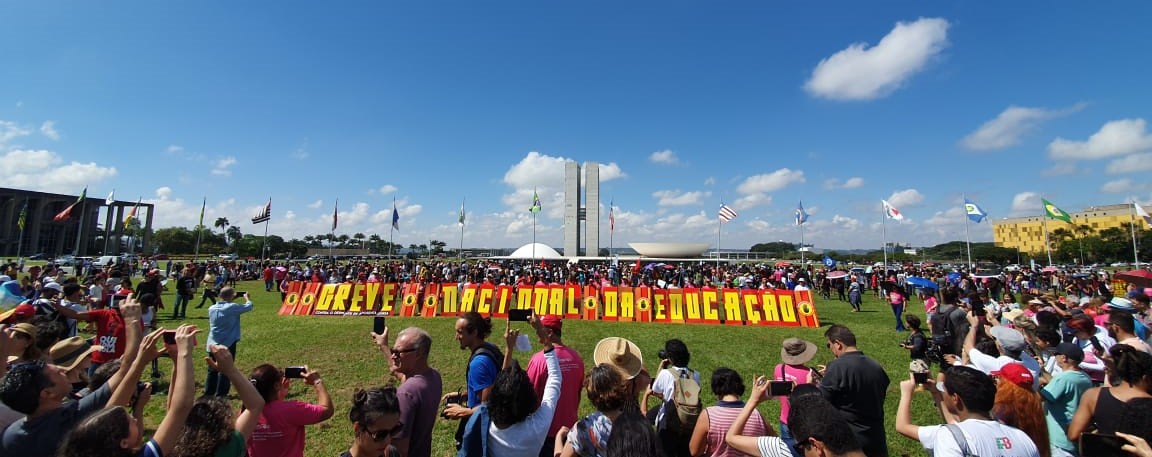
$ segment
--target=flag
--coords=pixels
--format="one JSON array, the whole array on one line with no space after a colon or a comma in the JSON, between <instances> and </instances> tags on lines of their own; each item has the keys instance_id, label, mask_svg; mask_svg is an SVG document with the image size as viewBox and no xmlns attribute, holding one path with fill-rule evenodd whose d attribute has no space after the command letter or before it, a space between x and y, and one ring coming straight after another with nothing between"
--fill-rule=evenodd
<instances>
[{"instance_id":1,"label":"flag","mask_svg":"<svg viewBox=\"0 0 1152 457\"><path fill-rule=\"evenodd\" d=\"M529 212L533 213L537 213L541 211L541 203L536 191L534 189L532 206L529 208Z\"/></svg>"},{"instance_id":2,"label":"flag","mask_svg":"<svg viewBox=\"0 0 1152 457\"><path fill-rule=\"evenodd\" d=\"M271 210L271 198L261 212L251 219L253 224L257 224L267 222L270 220Z\"/></svg>"},{"instance_id":3,"label":"flag","mask_svg":"<svg viewBox=\"0 0 1152 457\"><path fill-rule=\"evenodd\" d=\"M1134 207L1137 215L1141 217L1150 228L1152 228L1152 217L1139 203L1133 202Z\"/></svg>"},{"instance_id":4,"label":"flag","mask_svg":"<svg viewBox=\"0 0 1152 457\"><path fill-rule=\"evenodd\" d=\"M137 201L135 206L130 210L123 223L125 229L128 228L132 220L136 218L137 212L142 198Z\"/></svg>"},{"instance_id":5,"label":"flag","mask_svg":"<svg viewBox=\"0 0 1152 457\"><path fill-rule=\"evenodd\" d=\"M85 200L87 188L85 187L80 195L75 202L71 204L53 218L54 221L59 222L67 220L71 217L71 213L74 207L78 204Z\"/></svg>"},{"instance_id":6,"label":"flag","mask_svg":"<svg viewBox=\"0 0 1152 457\"><path fill-rule=\"evenodd\" d=\"M1045 199L1042 198L1042 202L1047 216L1051 218L1061 220L1067 223L1072 223L1070 215L1057 207L1053 204Z\"/></svg>"},{"instance_id":7,"label":"flag","mask_svg":"<svg viewBox=\"0 0 1152 457\"><path fill-rule=\"evenodd\" d=\"M964 207L968 218L978 224L987 218L987 213L976 204L965 197Z\"/></svg>"},{"instance_id":8,"label":"flag","mask_svg":"<svg viewBox=\"0 0 1152 457\"><path fill-rule=\"evenodd\" d=\"M465 224L466 216L464 204L464 200L462 202L459 213L458 221L459 225L463 227Z\"/></svg>"},{"instance_id":9,"label":"flag","mask_svg":"<svg viewBox=\"0 0 1152 457\"><path fill-rule=\"evenodd\" d=\"M24 231L26 223L27 211L27 200L23 206L19 214L17 221L17 225L20 231Z\"/></svg>"},{"instance_id":10,"label":"flag","mask_svg":"<svg viewBox=\"0 0 1152 457\"><path fill-rule=\"evenodd\" d=\"M206 205L206 197L204 197L202 204L202 208L200 213L199 218L198 228L203 227L203 223Z\"/></svg>"},{"instance_id":11,"label":"flag","mask_svg":"<svg viewBox=\"0 0 1152 457\"><path fill-rule=\"evenodd\" d=\"M718 215L721 220L727 223L739 215L734 210L722 203L718 212Z\"/></svg>"},{"instance_id":12,"label":"flag","mask_svg":"<svg viewBox=\"0 0 1152 457\"><path fill-rule=\"evenodd\" d=\"M334 232L336 229L338 225L338 200L337 198L334 207L332 226L332 230L330 231Z\"/></svg>"},{"instance_id":13,"label":"flag","mask_svg":"<svg viewBox=\"0 0 1152 457\"><path fill-rule=\"evenodd\" d=\"M835 267L837 263L838 262L831 258L827 255L824 255L823 262L826 267L830 269Z\"/></svg>"},{"instance_id":14,"label":"flag","mask_svg":"<svg viewBox=\"0 0 1152 457\"><path fill-rule=\"evenodd\" d=\"M610 226L610 231L614 231L614 224L615 220L614 215L614 201L610 201L610 212L608 218L609 218Z\"/></svg>"},{"instance_id":15,"label":"flag","mask_svg":"<svg viewBox=\"0 0 1152 457\"><path fill-rule=\"evenodd\" d=\"M395 230L399 230L399 225L398 227L399 219L399 215L394 201L394 205L392 219L392 228Z\"/></svg>"},{"instance_id":16,"label":"flag","mask_svg":"<svg viewBox=\"0 0 1152 457\"><path fill-rule=\"evenodd\" d=\"M641 270L641 259L638 257L634 265L634 266L633 270L634 274L638 274Z\"/></svg>"},{"instance_id":17,"label":"flag","mask_svg":"<svg viewBox=\"0 0 1152 457\"><path fill-rule=\"evenodd\" d=\"M106 206L110 206L115 201L114 198L114 190L115 192L114 188L108 195L106 198L105 203Z\"/></svg>"},{"instance_id":18,"label":"flag","mask_svg":"<svg viewBox=\"0 0 1152 457\"><path fill-rule=\"evenodd\" d=\"M881 199L886 217L891 219L898 220L903 220L904 217L900 211L885 200Z\"/></svg>"},{"instance_id":19,"label":"flag","mask_svg":"<svg viewBox=\"0 0 1152 457\"><path fill-rule=\"evenodd\" d=\"M807 221L809 215L805 211L802 205L802 201L798 203L798 206L795 211L795 222L797 226L801 225Z\"/></svg>"}]
</instances>

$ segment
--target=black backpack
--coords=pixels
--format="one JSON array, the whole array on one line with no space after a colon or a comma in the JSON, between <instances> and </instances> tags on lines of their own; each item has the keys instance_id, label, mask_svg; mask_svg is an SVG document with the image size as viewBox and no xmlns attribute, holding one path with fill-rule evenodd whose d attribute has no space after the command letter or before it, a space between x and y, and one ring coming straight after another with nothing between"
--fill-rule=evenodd
<instances>
[{"instance_id":1,"label":"black backpack","mask_svg":"<svg viewBox=\"0 0 1152 457\"><path fill-rule=\"evenodd\" d=\"M466 365L465 382L467 382L469 368L473 360L478 356L483 355L491 358L498 369L502 366L504 358L502 351L491 343L486 342L474 351L473 351L468 360L468 364ZM464 435L468 420L460 420L455 436L455 441L456 449L460 450L463 444ZM464 406L468 406L466 397L464 400Z\"/></svg>"}]
</instances>

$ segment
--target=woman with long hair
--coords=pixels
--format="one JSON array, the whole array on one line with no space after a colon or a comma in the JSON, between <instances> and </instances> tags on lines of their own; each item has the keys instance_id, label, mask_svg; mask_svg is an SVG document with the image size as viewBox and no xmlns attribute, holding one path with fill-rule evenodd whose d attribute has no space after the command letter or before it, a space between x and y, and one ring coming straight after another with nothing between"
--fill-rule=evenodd
<instances>
[{"instance_id":1,"label":"woman with long hair","mask_svg":"<svg viewBox=\"0 0 1152 457\"><path fill-rule=\"evenodd\" d=\"M37 328L33 325L29 323L18 323L4 329L8 337L7 353L3 355L8 366L12 366L20 363L37 361L42 357L42 353L36 343ZM9 357L15 357L13 360Z\"/></svg>"},{"instance_id":2,"label":"woman with long hair","mask_svg":"<svg viewBox=\"0 0 1152 457\"><path fill-rule=\"evenodd\" d=\"M1152 356L1125 344L1118 344L1109 349L1113 361L1109 365L1110 379L1119 381L1118 385L1092 388L1085 392L1081 398L1079 406L1068 427L1067 434L1069 440L1077 441L1082 434L1094 426L1097 432L1106 434L1115 432L1119 426L1119 418L1126 402L1138 398L1152 398Z\"/></svg>"},{"instance_id":3,"label":"woman with long hair","mask_svg":"<svg viewBox=\"0 0 1152 457\"><path fill-rule=\"evenodd\" d=\"M246 451L245 443L251 438L265 404L264 400L254 386L239 370L235 365L231 354L226 346L210 345L211 357L205 359L211 368L227 377L236 389L244 408L240 414L236 415L226 397L206 396L197 400L193 406L173 457L242 457Z\"/></svg>"},{"instance_id":4,"label":"woman with long hair","mask_svg":"<svg viewBox=\"0 0 1152 457\"><path fill-rule=\"evenodd\" d=\"M331 399L318 372L310 369L306 366L300 368L304 383L315 388L319 401L315 404L293 400L285 400L290 390L291 384L284 371L271 364L262 364L251 371L249 379L265 402L264 410L259 417L257 427L248 443L248 452L250 457L303 457L305 444L305 426L319 423L333 416L334 408Z\"/></svg>"},{"instance_id":5,"label":"woman with long hair","mask_svg":"<svg viewBox=\"0 0 1152 457\"><path fill-rule=\"evenodd\" d=\"M159 457L168 456L173 452L192 406L195 393L195 377L193 371L194 337L198 330L195 326L183 325L176 330L176 341L177 355L174 361L178 367L170 389L170 399L165 416L150 440L139 448L144 432L144 425L133 417L120 405L112 405L92 414L76 425L66 436L56 457L122 456ZM155 333L145 339L140 353L153 350L157 339ZM133 368L137 377L142 366ZM135 364L148 363L143 360L137 360Z\"/></svg>"},{"instance_id":6,"label":"woman with long hair","mask_svg":"<svg viewBox=\"0 0 1152 457\"><path fill-rule=\"evenodd\" d=\"M616 457L661 457L665 455L661 446L661 441L650 421L638 412L630 409L621 414L613 423L613 433L606 446L605 456Z\"/></svg>"},{"instance_id":7,"label":"woman with long hair","mask_svg":"<svg viewBox=\"0 0 1152 457\"><path fill-rule=\"evenodd\" d=\"M607 443L610 437L614 420L629 406L636 406L634 396L630 392L619 371L611 365L599 364L590 370L584 381L586 396L596 411L575 423L572 428L562 427L557 434L555 452L560 453L562 457L591 457L604 455Z\"/></svg>"},{"instance_id":8,"label":"woman with long hair","mask_svg":"<svg viewBox=\"0 0 1152 457\"><path fill-rule=\"evenodd\" d=\"M742 397L745 391L745 386L739 374L730 368L722 367L714 370L711 381L711 390L718 400L717 404L706 408L698 419L689 442L689 452L694 456L707 455L712 457L731 456L746 456L747 454L729 446L725 441L725 436L733 422L740 414L745 405ZM757 410L745 422L740 434L747 436L759 436L775 434Z\"/></svg>"},{"instance_id":9,"label":"woman with long hair","mask_svg":"<svg viewBox=\"0 0 1152 457\"><path fill-rule=\"evenodd\" d=\"M355 436L352 446L339 457L396 457L400 455L396 448L391 446L391 439L404 428L400 420L400 407L395 387L378 387L365 390L357 389L353 395L352 405L347 416L352 423Z\"/></svg>"},{"instance_id":10,"label":"woman with long hair","mask_svg":"<svg viewBox=\"0 0 1152 457\"><path fill-rule=\"evenodd\" d=\"M1044 444L1049 443L1048 425L1042 399L1036 391L1032 390L1033 376L1024 365L1017 363L1009 363L992 373L997 382L997 389L991 414L999 422L1017 428L1033 438L1041 457L1051 457L1051 447Z\"/></svg>"}]
</instances>

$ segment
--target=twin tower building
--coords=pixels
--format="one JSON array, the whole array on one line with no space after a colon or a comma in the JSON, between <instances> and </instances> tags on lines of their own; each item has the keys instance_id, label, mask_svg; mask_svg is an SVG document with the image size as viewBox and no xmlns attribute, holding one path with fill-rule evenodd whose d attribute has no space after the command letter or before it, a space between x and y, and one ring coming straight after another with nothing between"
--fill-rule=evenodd
<instances>
[{"instance_id":1,"label":"twin tower building","mask_svg":"<svg viewBox=\"0 0 1152 457\"><path fill-rule=\"evenodd\" d=\"M600 251L600 205L599 164L595 162L586 162L582 165L574 161L567 161L565 165L564 183L563 252L564 257L598 256Z\"/></svg>"}]
</instances>

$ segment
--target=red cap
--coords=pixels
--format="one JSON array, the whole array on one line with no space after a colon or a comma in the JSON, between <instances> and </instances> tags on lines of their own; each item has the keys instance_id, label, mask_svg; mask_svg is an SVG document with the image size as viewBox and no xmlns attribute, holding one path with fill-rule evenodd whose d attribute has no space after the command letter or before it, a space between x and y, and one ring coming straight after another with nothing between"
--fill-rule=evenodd
<instances>
[{"instance_id":1,"label":"red cap","mask_svg":"<svg viewBox=\"0 0 1152 457\"><path fill-rule=\"evenodd\" d=\"M543 327L550 328L557 330L562 330L562 321L560 317L553 315L546 315L540 318L540 322Z\"/></svg>"},{"instance_id":2,"label":"red cap","mask_svg":"<svg viewBox=\"0 0 1152 457\"><path fill-rule=\"evenodd\" d=\"M0 313L0 322L10 323L18 320L27 319L35 316L36 310L34 306L27 302L23 302L13 309L3 313Z\"/></svg>"},{"instance_id":3,"label":"red cap","mask_svg":"<svg viewBox=\"0 0 1152 457\"><path fill-rule=\"evenodd\" d=\"M1009 363L997 370L991 372L991 376L997 376L1022 387L1031 390L1033 386L1034 376L1025 366L1019 363Z\"/></svg>"}]
</instances>

